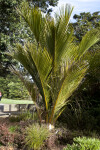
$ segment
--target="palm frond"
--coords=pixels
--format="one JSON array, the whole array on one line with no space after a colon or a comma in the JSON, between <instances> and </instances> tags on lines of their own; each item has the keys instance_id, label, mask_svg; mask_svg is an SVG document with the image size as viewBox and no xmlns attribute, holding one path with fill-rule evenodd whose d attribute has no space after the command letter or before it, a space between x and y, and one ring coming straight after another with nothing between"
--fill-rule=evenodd
<instances>
[{"instance_id":1,"label":"palm frond","mask_svg":"<svg viewBox=\"0 0 100 150\"><path fill-rule=\"evenodd\" d=\"M67 6L66 4L65 9L60 9L62 10L57 20L56 27L57 25L56 32L56 65L60 65L58 64L62 62L61 61L65 58L65 53L66 55L67 50L70 46L70 44L71 44L73 40L73 35L72 37L73 31L73 29L71 25L69 25L69 22L71 14L73 10L73 8L71 8L68 4Z\"/></svg>"},{"instance_id":2,"label":"palm frond","mask_svg":"<svg viewBox=\"0 0 100 150\"><path fill-rule=\"evenodd\" d=\"M48 19L47 17L46 25L45 38L42 39L45 39L45 47L49 53L50 56L52 60L52 64L56 69L56 65L58 67L62 59L64 59L65 53L66 52L68 47L69 47L73 40L72 36L73 30L71 26L69 26L69 22L70 16L72 12L73 8L72 9L67 5L66 4L65 11L63 14L61 11L60 15L56 16L56 18L54 19L52 18L48 20ZM65 12L65 16L64 14Z\"/></svg>"},{"instance_id":3,"label":"palm frond","mask_svg":"<svg viewBox=\"0 0 100 150\"><path fill-rule=\"evenodd\" d=\"M27 2L23 3L22 4L20 9L18 9L19 14L24 18L24 19L28 24L30 28L34 35L37 42L38 43L39 43L39 39L41 30L42 20L42 15L43 17L42 13L39 8L32 7L32 9L29 5L28 2L26 3Z\"/></svg>"},{"instance_id":4,"label":"palm frond","mask_svg":"<svg viewBox=\"0 0 100 150\"><path fill-rule=\"evenodd\" d=\"M85 74L87 69L87 65L85 64L83 64L77 67L75 67L71 70L69 72L66 76L62 82L61 86L59 90L58 96L55 102L53 109L52 108L52 113L50 118L50 122L54 122L53 121L62 110L62 109L66 104L68 101L67 101L68 99L72 94L77 87L78 87L82 80Z\"/></svg>"},{"instance_id":5,"label":"palm frond","mask_svg":"<svg viewBox=\"0 0 100 150\"><path fill-rule=\"evenodd\" d=\"M23 47L19 44L16 45L16 48L14 53L13 54L13 58L20 62L22 64L32 77L34 81L39 89L40 93L44 99L44 97L43 91L40 78L38 74L38 71L36 67L34 62L33 61L32 56L31 58L31 53L29 49L29 43Z\"/></svg>"},{"instance_id":6,"label":"palm frond","mask_svg":"<svg viewBox=\"0 0 100 150\"><path fill-rule=\"evenodd\" d=\"M37 50L31 51L32 58L37 68L40 79L42 84L42 88L44 93L45 99L46 109L48 112L48 105L50 97L50 92L48 91L50 91L48 86L49 74L52 68L52 61L49 55L49 53L44 49L43 51L40 47L37 52ZM30 49L32 50L33 49L33 45L32 44Z\"/></svg>"},{"instance_id":7,"label":"palm frond","mask_svg":"<svg viewBox=\"0 0 100 150\"><path fill-rule=\"evenodd\" d=\"M88 31L84 37L83 37L81 42L79 46L78 53L78 59L81 59L84 54L86 54L86 53L91 46L92 46L100 40L100 34L98 30L97 29L93 29L89 31Z\"/></svg>"}]
</instances>

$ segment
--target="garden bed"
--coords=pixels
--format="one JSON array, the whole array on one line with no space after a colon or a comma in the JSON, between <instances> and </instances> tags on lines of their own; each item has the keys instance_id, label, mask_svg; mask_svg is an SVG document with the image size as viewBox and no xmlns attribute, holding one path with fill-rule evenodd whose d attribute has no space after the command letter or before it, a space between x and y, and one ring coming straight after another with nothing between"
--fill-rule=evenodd
<instances>
[{"instance_id":1,"label":"garden bed","mask_svg":"<svg viewBox=\"0 0 100 150\"><path fill-rule=\"evenodd\" d=\"M61 127L62 128L57 128L57 127L51 131L50 132L49 136L47 136L44 134L46 131L46 125L44 124L41 126L33 120L31 114L27 113L22 115L0 118L0 150L25 150L30 149L28 150L33 150L34 144L33 144L31 149L30 146L31 145L27 145L26 138L26 136L28 132L28 140L30 140L30 144L35 142L35 145L38 144L36 145L40 144L41 140L40 137L44 139L43 141L43 145L39 147L42 147L38 149L35 148L35 150L71 150L70 149L74 150L75 146L76 148L80 147L80 144L82 141L83 145L81 146L86 147L88 145L88 147L90 147L92 143L92 147L93 146L97 146L98 143L100 146L100 142L99 137L97 137L98 139L91 137L93 138L88 138L89 136L88 134L88 137L84 137L84 133L81 131L71 131L65 128ZM78 145L76 144L78 140ZM26 133L26 130L29 131ZM72 143L75 142L76 140L76 143ZM98 149L99 148L95 149L98 150ZM80 138L75 138L78 137ZM46 138L44 138L45 136ZM35 137L35 141L34 139ZM86 143L87 141L88 143ZM72 148L71 146L72 144ZM28 127L28 130L27 129ZM95 144L96 142L96 145ZM69 149L68 148L69 146Z\"/></svg>"},{"instance_id":2,"label":"garden bed","mask_svg":"<svg viewBox=\"0 0 100 150\"><path fill-rule=\"evenodd\" d=\"M13 120L12 121L13 117L11 118L8 117L4 118L0 118L0 134L2 134L2 139L0 139L0 150L25 150L28 148L26 147L25 146L25 128L34 123L35 122L31 120L21 121ZM49 137L48 137L43 147L41 148L44 150L62 150L64 146L65 146L63 142L61 144L60 140L62 140L62 131L59 129L58 128L59 136L56 131L56 130L51 131L54 133ZM69 134L68 132L67 134Z\"/></svg>"}]
</instances>

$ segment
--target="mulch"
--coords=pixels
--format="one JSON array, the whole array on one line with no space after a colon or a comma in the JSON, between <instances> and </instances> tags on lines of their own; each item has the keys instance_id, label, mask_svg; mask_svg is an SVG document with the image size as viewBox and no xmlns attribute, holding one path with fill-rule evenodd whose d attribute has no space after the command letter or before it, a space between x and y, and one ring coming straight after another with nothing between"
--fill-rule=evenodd
<instances>
[{"instance_id":1,"label":"mulch","mask_svg":"<svg viewBox=\"0 0 100 150\"><path fill-rule=\"evenodd\" d=\"M2 146L1 148L0 146L0 150L16 150L12 147L10 147Z\"/></svg>"},{"instance_id":2,"label":"mulch","mask_svg":"<svg viewBox=\"0 0 100 150\"><path fill-rule=\"evenodd\" d=\"M0 117L0 125L4 124L7 125L8 128L13 125L13 126L18 124L18 122L11 122L9 121L9 117L5 117L5 118Z\"/></svg>"}]
</instances>

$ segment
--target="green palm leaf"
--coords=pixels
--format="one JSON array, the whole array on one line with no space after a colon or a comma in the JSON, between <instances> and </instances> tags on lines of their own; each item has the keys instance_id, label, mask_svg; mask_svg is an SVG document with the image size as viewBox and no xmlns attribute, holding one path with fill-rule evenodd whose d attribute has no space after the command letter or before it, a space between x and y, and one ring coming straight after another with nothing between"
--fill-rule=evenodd
<instances>
[{"instance_id":1,"label":"green palm leaf","mask_svg":"<svg viewBox=\"0 0 100 150\"><path fill-rule=\"evenodd\" d=\"M83 37L78 50L78 59L81 59L84 54L85 56L85 54L91 46L92 46L100 40L100 34L98 30L97 29L93 29L93 30L88 31L84 37Z\"/></svg>"},{"instance_id":2,"label":"green palm leaf","mask_svg":"<svg viewBox=\"0 0 100 150\"><path fill-rule=\"evenodd\" d=\"M41 11L37 8L31 7L33 8L29 7L29 4L27 3L22 3L22 4L19 10L18 11L20 14L22 16L29 26L34 35L37 42L38 43L39 43L39 39L41 30L43 28L41 28L43 20L42 19L42 15Z\"/></svg>"},{"instance_id":3,"label":"green palm leaf","mask_svg":"<svg viewBox=\"0 0 100 150\"><path fill-rule=\"evenodd\" d=\"M52 68L51 63L52 65L52 60L50 58L48 52L44 49L43 51L40 47L40 49L32 51L31 52L32 58L37 68L40 79L42 84L42 88L44 93L46 106L47 112L48 110L48 105L50 94L49 96L50 92L49 94L49 89L47 85L48 85L49 76L48 76ZM30 47L31 51L33 49L33 44L31 48Z\"/></svg>"},{"instance_id":4,"label":"green palm leaf","mask_svg":"<svg viewBox=\"0 0 100 150\"><path fill-rule=\"evenodd\" d=\"M11 54L13 57L14 58L20 62L26 69L28 72L32 77L34 81L39 89L40 92L44 99L44 96L42 87L40 78L39 78L37 69L34 62L33 61L31 54L30 50L29 52L29 46L28 48L29 44L28 44L23 47L19 44L17 44L16 47L15 52L12 54Z\"/></svg>"},{"instance_id":5,"label":"green palm leaf","mask_svg":"<svg viewBox=\"0 0 100 150\"><path fill-rule=\"evenodd\" d=\"M55 102L52 112L50 119L50 122L53 122L58 115L62 110L62 108L70 101L67 101L68 99L72 94L81 82L86 72L87 68L87 64L81 64L83 65L75 66L70 70L69 71L66 75L62 81L61 85L59 89L58 96Z\"/></svg>"}]
</instances>

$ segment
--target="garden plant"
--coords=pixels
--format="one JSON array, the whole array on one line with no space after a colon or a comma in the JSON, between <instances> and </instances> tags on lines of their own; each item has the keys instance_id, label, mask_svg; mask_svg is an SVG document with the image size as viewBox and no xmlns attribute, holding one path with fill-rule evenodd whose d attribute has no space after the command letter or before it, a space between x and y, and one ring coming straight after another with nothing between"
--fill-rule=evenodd
<instances>
[{"instance_id":1,"label":"garden plant","mask_svg":"<svg viewBox=\"0 0 100 150\"><path fill-rule=\"evenodd\" d=\"M17 43L15 48L13 52L10 52L10 55L21 63L26 70L26 74L17 69L13 67L11 68L14 73L20 78L28 90L30 95L36 106L38 115L39 115L40 123L44 119L46 123L52 124L54 125L56 121L63 111L68 103L70 103L70 97L74 91L78 88L79 85L82 81L87 71L89 66L89 62L86 58L87 53L89 48L97 42L99 41L99 34L98 30L94 29L90 30L86 34L82 39L80 43L76 43L73 34L73 28L69 23L71 14L73 10L69 5L64 6L66 7L61 8L59 13L53 18L47 15L44 15L39 8L32 7L27 3L23 3L18 10L19 13L25 21L30 28L33 34L33 40L25 41L23 45ZM26 79L27 72L32 79ZM41 98L39 99L37 98L37 94ZM42 105L41 102L39 102L42 101Z\"/></svg>"}]
</instances>

